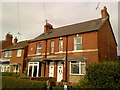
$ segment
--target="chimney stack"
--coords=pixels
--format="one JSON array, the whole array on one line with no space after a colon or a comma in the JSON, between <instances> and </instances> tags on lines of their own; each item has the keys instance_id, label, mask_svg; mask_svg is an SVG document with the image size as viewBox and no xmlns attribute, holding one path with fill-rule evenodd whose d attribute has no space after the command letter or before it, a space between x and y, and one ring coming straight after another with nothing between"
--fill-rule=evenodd
<instances>
[{"instance_id":1,"label":"chimney stack","mask_svg":"<svg viewBox=\"0 0 120 90\"><path fill-rule=\"evenodd\" d=\"M53 27L51 24L48 23L47 22L45 26L44 24L44 32L46 32L54 28Z\"/></svg>"},{"instance_id":2,"label":"chimney stack","mask_svg":"<svg viewBox=\"0 0 120 90\"><path fill-rule=\"evenodd\" d=\"M12 38L13 38L11 34L7 33L6 38L6 40L7 44L12 45Z\"/></svg>"},{"instance_id":3,"label":"chimney stack","mask_svg":"<svg viewBox=\"0 0 120 90\"><path fill-rule=\"evenodd\" d=\"M16 38L18 37L15 37L14 42L14 44L17 44L18 39Z\"/></svg>"},{"instance_id":4,"label":"chimney stack","mask_svg":"<svg viewBox=\"0 0 120 90\"><path fill-rule=\"evenodd\" d=\"M106 19L107 16L109 19L109 14L108 14L106 6L104 6L104 7L101 11L102 19Z\"/></svg>"}]
</instances>

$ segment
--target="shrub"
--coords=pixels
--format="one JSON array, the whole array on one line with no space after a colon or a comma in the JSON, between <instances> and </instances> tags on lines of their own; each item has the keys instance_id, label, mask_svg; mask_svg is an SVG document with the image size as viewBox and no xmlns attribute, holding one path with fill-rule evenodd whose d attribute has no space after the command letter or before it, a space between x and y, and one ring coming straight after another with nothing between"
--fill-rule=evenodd
<instances>
[{"instance_id":1,"label":"shrub","mask_svg":"<svg viewBox=\"0 0 120 90\"><path fill-rule=\"evenodd\" d=\"M120 88L120 69L119 62L102 62L98 63L93 63L88 66L87 70L86 81L84 78L84 81L80 81L80 83L81 87L86 88Z\"/></svg>"},{"instance_id":2,"label":"shrub","mask_svg":"<svg viewBox=\"0 0 120 90\"><path fill-rule=\"evenodd\" d=\"M11 76L18 78L23 74L20 73L15 73Z\"/></svg>"},{"instance_id":3,"label":"shrub","mask_svg":"<svg viewBox=\"0 0 120 90\"><path fill-rule=\"evenodd\" d=\"M2 88L40 88L44 90L45 88L46 90L46 82L44 81L36 81L25 79L20 79L8 76L3 76L2 79Z\"/></svg>"},{"instance_id":4,"label":"shrub","mask_svg":"<svg viewBox=\"0 0 120 90\"><path fill-rule=\"evenodd\" d=\"M22 75L22 73L18 73L8 72L2 72L3 73L0 75L4 76L12 76L18 78Z\"/></svg>"},{"instance_id":5,"label":"shrub","mask_svg":"<svg viewBox=\"0 0 120 90\"><path fill-rule=\"evenodd\" d=\"M94 86L87 80L89 79L84 78L86 79L81 79L80 82L79 87L82 88L94 88Z\"/></svg>"},{"instance_id":6,"label":"shrub","mask_svg":"<svg viewBox=\"0 0 120 90\"><path fill-rule=\"evenodd\" d=\"M5 76L11 76L15 73L11 72L2 72L2 74L0 75Z\"/></svg>"}]
</instances>

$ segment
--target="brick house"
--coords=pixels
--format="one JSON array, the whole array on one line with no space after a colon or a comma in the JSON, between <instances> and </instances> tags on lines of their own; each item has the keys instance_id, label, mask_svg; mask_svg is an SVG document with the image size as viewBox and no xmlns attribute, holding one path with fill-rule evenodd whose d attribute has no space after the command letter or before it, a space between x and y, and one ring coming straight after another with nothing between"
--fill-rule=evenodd
<instances>
[{"instance_id":1,"label":"brick house","mask_svg":"<svg viewBox=\"0 0 120 90\"><path fill-rule=\"evenodd\" d=\"M29 58L30 59L28 65L28 76L37 77L41 76L44 77L56 77L58 83L62 80L69 82L77 82L82 78L84 77L86 70L86 66L91 63L103 62L104 61L115 60L117 57L117 45L114 34L113 33L111 25L109 21L109 14L107 13L107 9L105 6L101 11L102 18L97 19L75 24L62 27L58 28L53 28L52 24L47 23L44 27L44 33L38 36L29 42L28 49L28 53L27 58Z\"/></svg>"},{"instance_id":2,"label":"brick house","mask_svg":"<svg viewBox=\"0 0 120 90\"><path fill-rule=\"evenodd\" d=\"M5 39L5 40L0 41L0 71L4 71L8 71L9 69L10 59L8 59L2 58L2 50L9 46L13 44L12 41L13 36L11 34L7 33ZM4 69L2 70L1 67L7 68L5 69L7 70Z\"/></svg>"},{"instance_id":3,"label":"brick house","mask_svg":"<svg viewBox=\"0 0 120 90\"><path fill-rule=\"evenodd\" d=\"M25 67L26 64L25 59L27 56L28 43L27 42L29 41L25 41L17 42L19 40L16 38L15 37L13 45L11 45L3 49L1 57L3 57L0 59L4 60L2 61L9 60L9 63L6 68L2 63L1 70L1 72L15 72L16 73L21 72L22 73L24 71L26 66Z\"/></svg>"},{"instance_id":4,"label":"brick house","mask_svg":"<svg viewBox=\"0 0 120 90\"><path fill-rule=\"evenodd\" d=\"M0 41L0 59L1 57L2 49L3 49L13 44L12 42L12 38L13 38L11 34L7 33L5 40Z\"/></svg>"}]
</instances>

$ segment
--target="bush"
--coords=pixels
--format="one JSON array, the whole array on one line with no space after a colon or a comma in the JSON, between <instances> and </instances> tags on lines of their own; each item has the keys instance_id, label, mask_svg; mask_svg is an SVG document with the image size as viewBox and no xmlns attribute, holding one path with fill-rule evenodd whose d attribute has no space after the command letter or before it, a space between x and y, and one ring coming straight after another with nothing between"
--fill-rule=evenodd
<instances>
[{"instance_id":1,"label":"bush","mask_svg":"<svg viewBox=\"0 0 120 90\"><path fill-rule=\"evenodd\" d=\"M20 79L9 76L3 76L2 79L2 88L40 88L44 90L45 88L46 90L46 82L44 81L36 81L25 79Z\"/></svg>"},{"instance_id":2,"label":"bush","mask_svg":"<svg viewBox=\"0 0 120 90\"><path fill-rule=\"evenodd\" d=\"M21 73L17 73L9 72L2 72L3 73L0 75L4 76L12 76L18 78L22 75Z\"/></svg>"},{"instance_id":3,"label":"bush","mask_svg":"<svg viewBox=\"0 0 120 90\"><path fill-rule=\"evenodd\" d=\"M15 73L11 72L2 72L1 75L4 76L11 76Z\"/></svg>"},{"instance_id":4,"label":"bush","mask_svg":"<svg viewBox=\"0 0 120 90\"><path fill-rule=\"evenodd\" d=\"M99 63L93 63L88 66L87 71L86 80L82 81L80 81L80 83L81 87L86 88L120 88L120 69L119 62L101 62Z\"/></svg>"}]
</instances>

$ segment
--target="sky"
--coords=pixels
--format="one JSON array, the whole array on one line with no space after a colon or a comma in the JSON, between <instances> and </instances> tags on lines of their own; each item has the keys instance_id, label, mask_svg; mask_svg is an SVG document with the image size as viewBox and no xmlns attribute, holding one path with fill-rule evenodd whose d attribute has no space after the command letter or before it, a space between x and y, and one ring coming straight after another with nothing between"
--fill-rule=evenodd
<instances>
[{"instance_id":1,"label":"sky","mask_svg":"<svg viewBox=\"0 0 120 90\"><path fill-rule=\"evenodd\" d=\"M45 21L45 19L47 19L49 23L53 25L53 28L56 28L64 26L82 22L94 19L101 18L101 14L100 10L105 6L108 8L108 12L110 16L110 20L113 31L117 41L118 45L120 45L118 42L118 2L109 2L109 0L102 0L99 5L99 9L97 11L96 9L98 2L98 0L89 1L89 2L85 0L84 2L81 2L82 0L79 2L75 2L71 0L65 0L62 2L53 2L55 1L49 2L45 0L34 0L34 3L33 0L29 0L29 2L25 0L27 2L23 2L23 0L8 0L1 0L4 2L0 3L1 8L0 11L2 12L2 16L0 16L0 23L2 26L2 28L0 32L0 40L4 40L5 38L6 33L10 32L13 36L14 37L18 37L19 41L27 40L32 39L43 33L44 29ZM120 55L120 47L118 50L118 54ZM20 34L22 35L18 35L18 31ZM73 2L68 2L68 1L72 1ZM18 1L20 2L17 2ZM67 2L64 2L65 1ZM107 2L104 2L105 1Z\"/></svg>"}]
</instances>

